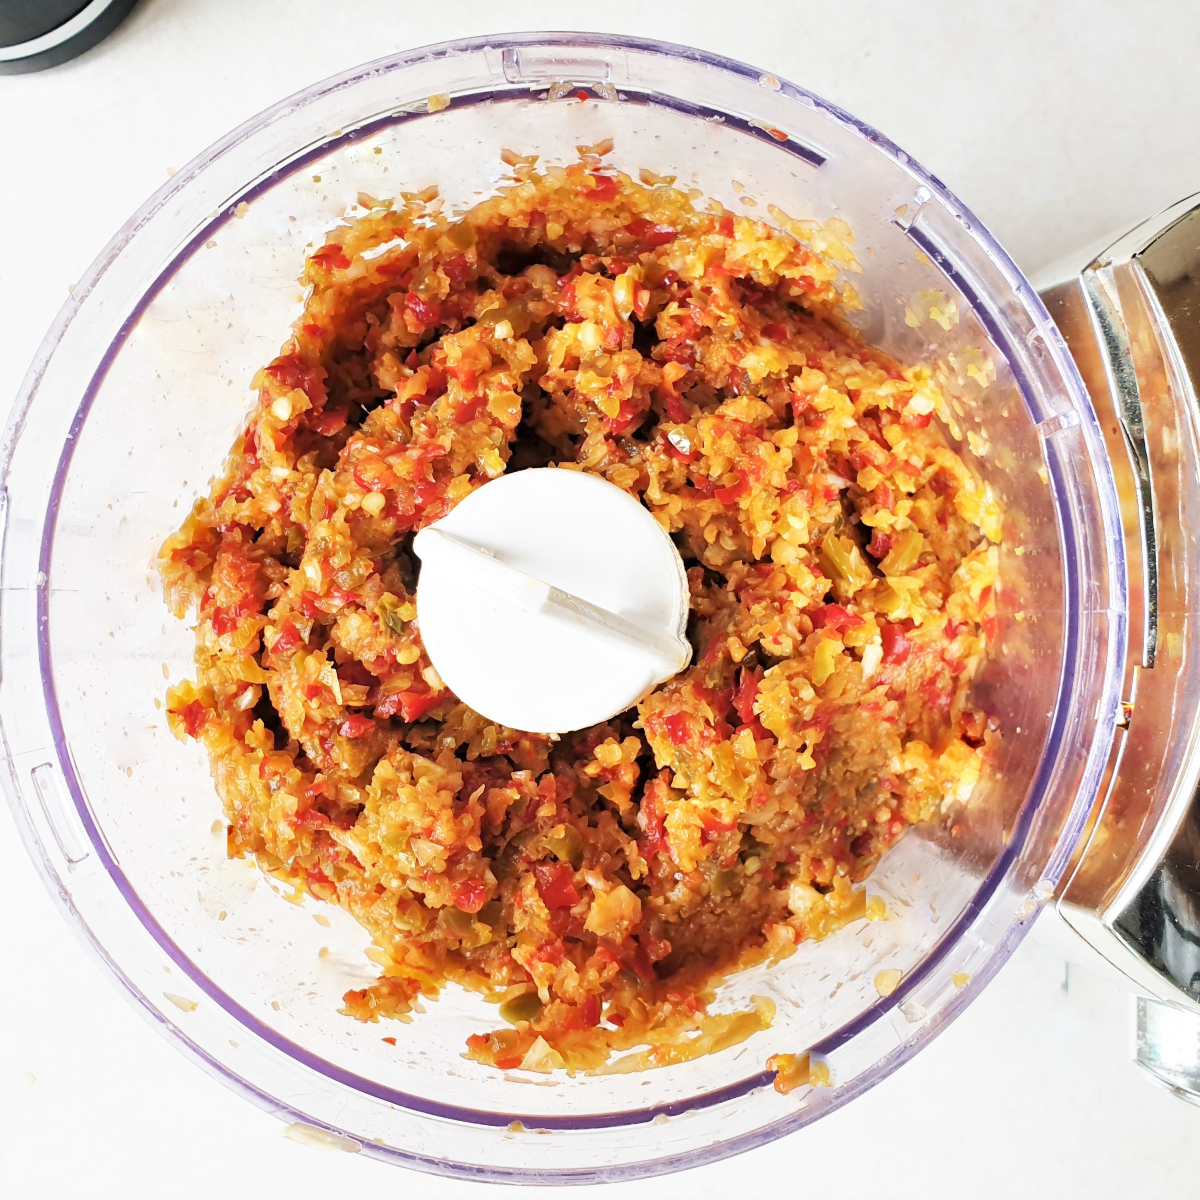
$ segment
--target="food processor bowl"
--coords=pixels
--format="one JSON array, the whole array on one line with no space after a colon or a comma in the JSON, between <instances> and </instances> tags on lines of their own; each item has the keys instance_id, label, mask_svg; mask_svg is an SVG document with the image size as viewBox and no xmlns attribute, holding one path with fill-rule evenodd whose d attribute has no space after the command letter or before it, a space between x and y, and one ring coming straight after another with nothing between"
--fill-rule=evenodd
<instances>
[{"instance_id":1,"label":"food processor bowl","mask_svg":"<svg viewBox=\"0 0 1200 1200\"><path fill-rule=\"evenodd\" d=\"M117 235L74 290L32 366L4 440L0 712L5 783L26 845L73 928L133 1003L172 1041L218 1078L315 1140L431 1171L528 1183L619 1179L700 1165L803 1127L872 1086L932 1040L998 970L1059 883L1088 820L1119 717L1127 632L1125 540L1104 439L1076 368L1037 294L988 233L948 190L881 135L799 87L744 65L686 48L612 36L527 34L438 45L383 59L312 87L248 122L175 175ZM461 1057L467 1036L496 1026L496 1008L454 987L407 1023L361 1024L339 1014L342 993L374 978L365 932L338 908L289 898L250 862L226 858L224 824L202 747L170 737L161 701L167 685L191 673L192 632L166 612L154 570L155 553L217 471L251 404L250 379L275 354L300 310L303 256L364 194L385 197L437 186L447 210L471 205L507 178L502 149L558 164L611 137L607 162L635 176L644 168L768 222L801 219L816 250L855 236L844 276L863 306L848 316L866 339L905 362L928 362L951 397L950 438L1004 504L998 631L973 697L1000 731L999 748L973 795L907 835L884 858L866 886L886 903L888 921L856 922L778 963L737 974L718 991L717 1011L769 997L778 1011L772 1027L720 1053L638 1074L503 1073ZM768 1056L807 1053L827 1085L775 1091ZM875 987L879 971L900 972L894 991Z\"/></svg>"}]
</instances>

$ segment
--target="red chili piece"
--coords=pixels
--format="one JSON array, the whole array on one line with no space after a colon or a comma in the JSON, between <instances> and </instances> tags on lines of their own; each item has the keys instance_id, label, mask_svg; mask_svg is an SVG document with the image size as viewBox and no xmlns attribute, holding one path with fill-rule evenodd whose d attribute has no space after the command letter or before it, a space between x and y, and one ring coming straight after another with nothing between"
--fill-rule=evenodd
<instances>
[{"instance_id":1,"label":"red chili piece","mask_svg":"<svg viewBox=\"0 0 1200 1200\"><path fill-rule=\"evenodd\" d=\"M219 607L214 609L211 618L211 626L215 635L222 636L231 632L237 628L238 623L237 606L231 608L223 608Z\"/></svg>"},{"instance_id":2,"label":"red chili piece","mask_svg":"<svg viewBox=\"0 0 1200 1200\"><path fill-rule=\"evenodd\" d=\"M458 381L465 392L474 392L478 385L478 379L477 372L472 368L458 366L447 368L447 373Z\"/></svg>"},{"instance_id":3,"label":"red chili piece","mask_svg":"<svg viewBox=\"0 0 1200 1200\"><path fill-rule=\"evenodd\" d=\"M580 899L573 882L574 872L568 863L539 862L532 865L538 892L546 906L551 909L564 909L573 907Z\"/></svg>"},{"instance_id":4,"label":"red chili piece","mask_svg":"<svg viewBox=\"0 0 1200 1200\"><path fill-rule=\"evenodd\" d=\"M454 288L462 288L475 274L475 267L465 255L460 254L449 259L442 265L442 269Z\"/></svg>"},{"instance_id":5,"label":"red chili piece","mask_svg":"<svg viewBox=\"0 0 1200 1200\"><path fill-rule=\"evenodd\" d=\"M623 435L633 428L645 415L647 408L644 402L635 396L623 401L617 415L609 420L610 430L614 435Z\"/></svg>"},{"instance_id":6,"label":"red chili piece","mask_svg":"<svg viewBox=\"0 0 1200 1200\"><path fill-rule=\"evenodd\" d=\"M744 668L741 671L738 686L733 696L733 706L741 719L744 726L750 724L756 720L754 706L759 690L759 678L751 671Z\"/></svg>"},{"instance_id":7,"label":"red chili piece","mask_svg":"<svg viewBox=\"0 0 1200 1200\"><path fill-rule=\"evenodd\" d=\"M835 604L829 604L820 609L812 616L814 628L827 627L840 634L849 629L863 624L864 620L861 616L851 613L841 605Z\"/></svg>"},{"instance_id":8,"label":"red chili piece","mask_svg":"<svg viewBox=\"0 0 1200 1200\"><path fill-rule=\"evenodd\" d=\"M580 1011L582 1022L585 1028L592 1028L600 1024L601 1014L601 1008L599 998L593 994L589 994L585 999Z\"/></svg>"},{"instance_id":9,"label":"red chili piece","mask_svg":"<svg viewBox=\"0 0 1200 1200\"><path fill-rule=\"evenodd\" d=\"M647 949L641 942L635 942L633 950L626 957L626 963L643 982L651 982L654 978L654 968Z\"/></svg>"},{"instance_id":10,"label":"red chili piece","mask_svg":"<svg viewBox=\"0 0 1200 1200\"><path fill-rule=\"evenodd\" d=\"M439 307L436 302L430 303L414 292L406 292L405 303L407 308L419 324L426 327L432 327L437 323L440 313Z\"/></svg>"},{"instance_id":11,"label":"red chili piece","mask_svg":"<svg viewBox=\"0 0 1200 1200\"><path fill-rule=\"evenodd\" d=\"M669 843L665 828L665 814L663 810L663 800L669 789L670 772L664 768L657 779L648 784L642 800L637 818L637 822L642 831L642 836L639 840L639 847L643 856L649 861L661 853L669 853Z\"/></svg>"},{"instance_id":12,"label":"red chili piece","mask_svg":"<svg viewBox=\"0 0 1200 1200\"><path fill-rule=\"evenodd\" d=\"M678 236L678 232L675 228L665 225L653 223L644 218L638 217L630 221L626 227L627 231L638 240L644 249L652 249L671 242ZM669 287L670 281L666 277L667 272L663 277L663 284Z\"/></svg>"},{"instance_id":13,"label":"red chili piece","mask_svg":"<svg viewBox=\"0 0 1200 1200\"><path fill-rule=\"evenodd\" d=\"M339 728L339 732L344 738L357 739L366 736L375 729L375 722L370 718L357 714L353 714L344 720Z\"/></svg>"},{"instance_id":14,"label":"red chili piece","mask_svg":"<svg viewBox=\"0 0 1200 1200\"><path fill-rule=\"evenodd\" d=\"M877 528L873 533L871 539L866 548L868 553L878 560L883 559L890 551L894 540L892 536L884 533Z\"/></svg>"},{"instance_id":15,"label":"red chili piece","mask_svg":"<svg viewBox=\"0 0 1200 1200\"><path fill-rule=\"evenodd\" d=\"M431 693L421 694L413 692L403 692L401 696L401 714L404 720L409 723L417 721L431 710L437 706L442 697L441 693Z\"/></svg>"},{"instance_id":16,"label":"red chili piece","mask_svg":"<svg viewBox=\"0 0 1200 1200\"><path fill-rule=\"evenodd\" d=\"M307 425L310 430L321 436L329 437L341 431L348 424L348 406L339 406L332 409L309 413L307 420Z\"/></svg>"},{"instance_id":17,"label":"red chili piece","mask_svg":"<svg viewBox=\"0 0 1200 1200\"><path fill-rule=\"evenodd\" d=\"M376 715L380 717L389 717L399 714L404 722L411 723L417 721L439 703L445 693L419 693L412 690L386 695L375 708Z\"/></svg>"},{"instance_id":18,"label":"red chili piece","mask_svg":"<svg viewBox=\"0 0 1200 1200\"><path fill-rule=\"evenodd\" d=\"M717 838L720 834L731 831L737 827L737 821L725 822L706 814L701 819L701 840L703 844L708 844Z\"/></svg>"},{"instance_id":19,"label":"red chili piece","mask_svg":"<svg viewBox=\"0 0 1200 1200\"><path fill-rule=\"evenodd\" d=\"M713 494L714 498L722 503L733 503L750 491L750 484L745 472L740 470L736 472L736 479L734 483L726 487L717 488Z\"/></svg>"},{"instance_id":20,"label":"red chili piece","mask_svg":"<svg viewBox=\"0 0 1200 1200\"><path fill-rule=\"evenodd\" d=\"M884 661L893 664L902 664L907 660L913 647L913 643L907 638L905 629L897 624L884 624L881 629L881 639Z\"/></svg>"},{"instance_id":21,"label":"red chili piece","mask_svg":"<svg viewBox=\"0 0 1200 1200\"><path fill-rule=\"evenodd\" d=\"M618 185L615 178L590 172L590 176L594 182L592 192L592 197L599 201L607 201L615 198L618 191Z\"/></svg>"},{"instance_id":22,"label":"red chili piece","mask_svg":"<svg viewBox=\"0 0 1200 1200\"><path fill-rule=\"evenodd\" d=\"M191 738L197 738L208 718L208 710L198 699L187 705L180 715L187 733Z\"/></svg>"},{"instance_id":23,"label":"red chili piece","mask_svg":"<svg viewBox=\"0 0 1200 1200\"><path fill-rule=\"evenodd\" d=\"M458 882L452 885L451 893L455 907L461 911L472 914L477 913L483 906L487 898L487 888L483 882L473 879Z\"/></svg>"},{"instance_id":24,"label":"red chili piece","mask_svg":"<svg viewBox=\"0 0 1200 1200\"><path fill-rule=\"evenodd\" d=\"M454 410L454 419L458 424L463 424L476 418L485 409L487 400L485 396L476 396L458 403Z\"/></svg>"},{"instance_id":25,"label":"red chili piece","mask_svg":"<svg viewBox=\"0 0 1200 1200\"><path fill-rule=\"evenodd\" d=\"M676 746L686 744L690 733L687 715L681 712L670 713L661 720L672 743Z\"/></svg>"},{"instance_id":26,"label":"red chili piece","mask_svg":"<svg viewBox=\"0 0 1200 1200\"><path fill-rule=\"evenodd\" d=\"M427 385L424 399L431 401L443 395L447 389L447 377L446 372L435 366L425 367ZM442 453L446 453L443 447Z\"/></svg>"},{"instance_id":27,"label":"red chili piece","mask_svg":"<svg viewBox=\"0 0 1200 1200\"><path fill-rule=\"evenodd\" d=\"M344 253L340 244L330 244L313 254L309 260L328 271L334 268L345 269L351 265L351 260Z\"/></svg>"},{"instance_id":28,"label":"red chili piece","mask_svg":"<svg viewBox=\"0 0 1200 1200\"><path fill-rule=\"evenodd\" d=\"M327 614L317 605L321 598L316 592L306 591L301 594L299 605L303 614L307 619L312 620L327 618Z\"/></svg>"},{"instance_id":29,"label":"red chili piece","mask_svg":"<svg viewBox=\"0 0 1200 1200\"><path fill-rule=\"evenodd\" d=\"M303 639L295 626L291 621L287 620L283 624L271 648L274 653L285 654L290 652L302 643Z\"/></svg>"},{"instance_id":30,"label":"red chili piece","mask_svg":"<svg viewBox=\"0 0 1200 1200\"><path fill-rule=\"evenodd\" d=\"M665 397L665 406L668 418L672 423L683 424L688 421L688 414L678 394L673 391L668 391Z\"/></svg>"}]
</instances>

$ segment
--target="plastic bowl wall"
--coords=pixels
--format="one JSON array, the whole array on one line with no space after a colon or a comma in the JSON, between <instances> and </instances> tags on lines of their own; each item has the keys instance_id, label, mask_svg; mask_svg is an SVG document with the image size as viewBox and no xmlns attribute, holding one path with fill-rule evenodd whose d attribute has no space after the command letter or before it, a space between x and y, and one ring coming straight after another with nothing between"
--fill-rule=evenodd
<instances>
[{"instance_id":1,"label":"plastic bowl wall","mask_svg":"<svg viewBox=\"0 0 1200 1200\"><path fill-rule=\"evenodd\" d=\"M0 702L8 790L30 851L77 932L141 1010L187 1053L258 1104L372 1154L426 1169L494 1179L611 1179L699 1165L804 1126L869 1087L935 1036L1001 965L1063 870L1091 799L1113 728L1125 638L1125 572L1112 485L1094 418L1072 363L1036 295L994 241L945 189L878 134L789 83L699 52L614 37L527 35L441 46L389 58L315 87L253 120L176 175L116 237L74 292L32 367L7 436ZM250 405L249 380L276 352L298 310L304 249L345 215L360 191L381 197L437 184L448 208L471 204L503 178L502 147L558 163L610 136L614 166L674 176L742 213L846 220L855 232L863 336L904 360L937 363L959 409L963 448L1007 505L998 650L977 687L1004 734L1000 759L970 801L896 845L870 880L893 919L848 927L777 965L740 975L721 992L720 1008L767 994L779 1008L773 1028L712 1057L640 1074L563 1077L505 1075L461 1058L466 1036L495 1026L495 1008L453 989L410 1024L363 1025L337 1014L342 993L372 977L363 931L338 910L289 904L251 863L226 859L220 813L201 748L171 738L159 703L167 684L190 672L191 632L164 610L152 565L156 550L218 468ZM808 1051L828 1062L834 1086L778 1095L764 1066L770 1053ZM896 992L881 998L872 981L883 967L904 973ZM921 320L933 297L954 319ZM449 96L449 106L429 112L428 96Z\"/></svg>"}]
</instances>

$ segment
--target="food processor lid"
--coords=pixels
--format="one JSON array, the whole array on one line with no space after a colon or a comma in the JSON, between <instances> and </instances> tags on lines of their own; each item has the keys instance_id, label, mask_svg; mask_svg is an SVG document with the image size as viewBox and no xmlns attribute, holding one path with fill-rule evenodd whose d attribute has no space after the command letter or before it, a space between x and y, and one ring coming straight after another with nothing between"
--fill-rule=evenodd
<instances>
[{"instance_id":1,"label":"food processor lid","mask_svg":"<svg viewBox=\"0 0 1200 1200\"><path fill-rule=\"evenodd\" d=\"M1079 367L1100 419L1120 497L1130 579L1130 648L1124 676L1123 711L1090 825L1057 904L1065 921L1152 997L1200 1012L1200 675L1200 577L1196 535L1200 513L1200 196L1192 196L1133 229L1098 254L1051 270L1038 286Z\"/></svg>"}]
</instances>

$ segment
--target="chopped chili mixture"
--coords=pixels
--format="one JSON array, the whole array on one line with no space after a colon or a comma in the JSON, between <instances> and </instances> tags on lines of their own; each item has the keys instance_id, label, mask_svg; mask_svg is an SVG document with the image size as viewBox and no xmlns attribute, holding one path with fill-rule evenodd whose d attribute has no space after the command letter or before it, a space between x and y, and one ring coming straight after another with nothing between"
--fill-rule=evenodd
<instances>
[{"instance_id":1,"label":"chopped chili mixture","mask_svg":"<svg viewBox=\"0 0 1200 1200\"><path fill-rule=\"evenodd\" d=\"M228 820L228 847L307 894L343 906L371 933L382 974L373 986L345 994L345 1012L362 1020L399 1017L452 981L500 1002L496 1031L468 1039L467 1056L502 1069L636 1070L732 1046L771 1022L769 1000L740 1013L709 1012L720 979L865 915L863 878L907 828L968 797L980 771L987 731L966 690L993 634L1000 506L940 432L950 415L928 367L902 365L863 343L845 321L838 266L796 236L659 182L640 185L588 153L571 167L542 169L513 156L514 177L495 195L453 220L428 193L380 204L335 229L306 263L307 303L280 355L255 377L258 400L221 477L160 553L165 596L177 615L197 608L196 677L168 693L171 728L205 744ZM425 653L416 621L413 534L500 473L549 464L596 473L637 497L673 536L690 571L692 664L624 715L560 739L496 725L454 697Z\"/></svg>"}]
</instances>

